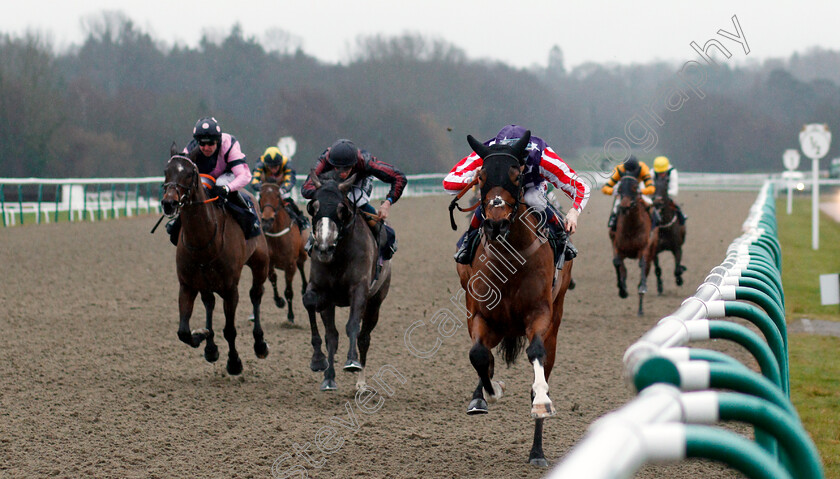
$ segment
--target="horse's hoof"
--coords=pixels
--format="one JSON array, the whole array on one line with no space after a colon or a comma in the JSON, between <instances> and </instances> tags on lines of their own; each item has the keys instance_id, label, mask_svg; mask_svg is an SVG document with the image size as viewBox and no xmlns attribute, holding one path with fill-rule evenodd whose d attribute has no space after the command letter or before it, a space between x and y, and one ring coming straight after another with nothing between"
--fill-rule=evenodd
<instances>
[{"instance_id":1,"label":"horse's hoof","mask_svg":"<svg viewBox=\"0 0 840 479\"><path fill-rule=\"evenodd\" d=\"M681 276L677 276L675 281L677 286L682 286L683 284L683 279Z\"/></svg>"},{"instance_id":2,"label":"horse's hoof","mask_svg":"<svg viewBox=\"0 0 840 479\"><path fill-rule=\"evenodd\" d=\"M255 355L260 359L265 359L269 353L269 349L267 343L263 342L255 343L254 346Z\"/></svg>"},{"instance_id":3,"label":"horse's hoof","mask_svg":"<svg viewBox=\"0 0 840 479\"><path fill-rule=\"evenodd\" d=\"M275 297L274 299L275 305L279 308L284 308L286 304L285 300L283 298L279 297Z\"/></svg>"},{"instance_id":4,"label":"horse's hoof","mask_svg":"<svg viewBox=\"0 0 840 479\"><path fill-rule=\"evenodd\" d=\"M348 360L343 367L344 371L349 372L358 372L362 370L362 366L359 361L353 360Z\"/></svg>"},{"instance_id":5,"label":"horse's hoof","mask_svg":"<svg viewBox=\"0 0 840 479\"><path fill-rule=\"evenodd\" d=\"M250 322L254 322L255 320L255 315L252 313L251 313L248 318L249 323Z\"/></svg>"},{"instance_id":6,"label":"horse's hoof","mask_svg":"<svg viewBox=\"0 0 840 479\"><path fill-rule=\"evenodd\" d=\"M314 372L318 372L326 370L328 366L328 361L323 355L319 357L313 357L310 362L310 369Z\"/></svg>"},{"instance_id":7,"label":"horse's hoof","mask_svg":"<svg viewBox=\"0 0 840 479\"><path fill-rule=\"evenodd\" d=\"M487 414L488 412L487 402L482 398L475 398L469 403L467 411L467 415Z\"/></svg>"},{"instance_id":8,"label":"horse's hoof","mask_svg":"<svg viewBox=\"0 0 840 479\"><path fill-rule=\"evenodd\" d=\"M219 357L219 351L217 346L213 345L213 347L206 347L205 349L204 356L207 362L213 363L217 361Z\"/></svg>"},{"instance_id":9,"label":"horse's hoof","mask_svg":"<svg viewBox=\"0 0 840 479\"><path fill-rule=\"evenodd\" d=\"M531 411L531 417L536 419L547 418L555 415L556 413L553 403L547 403L545 404L533 404Z\"/></svg>"},{"instance_id":10,"label":"horse's hoof","mask_svg":"<svg viewBox=\"0 0 840 479\"><path fill-rule=\"evenodd\" d=\"M325 380L321 383L320 390L323 391L332 391L337 390L337 385L334 379L323 379Z\"/></svg>"},{"instance_id":11,"label":"horse's hoof","mask_svg":"<svg viewBox=\"0 0 840 479\"><path fill-rule=\"evenodd\" d=\"M569 282L568 290L571 290L575 289L576 285L576 283L574 279L570 279L570 284Z\"/></svg>"},{"instance_id":12,"label":"horse's hoof","mask_svg":"<svg viewBox=\"0 0 840 479\"><path fill-rule=\"evenodd\" d=\"M546 459L544 458L533 458L529 460L529 462L532 466L541 467L547 467L548 463Z\"/></svg>"},{"instance_id":13,"label":"horse's hoof","mask_svg":"<svg viewBox=\"0 0 840 479\"><path fill-rule=\"evenodd\" d=\"M229 375L235 376L241 374L242 370L243 370L242 363L239 357L234 358L229 358L227 365L227 371Z\"/></svg>"},{"instance_id":14,"label":"horse's hoof","mask_svg":"<svg viewBox=\"0 0 840 479\"><path fill-rule=\"evenodd\" d=\"M628 292L625 290L619 290L619 296L622 298L627 298L628 296Z\"/></svg>"}]
</instances>

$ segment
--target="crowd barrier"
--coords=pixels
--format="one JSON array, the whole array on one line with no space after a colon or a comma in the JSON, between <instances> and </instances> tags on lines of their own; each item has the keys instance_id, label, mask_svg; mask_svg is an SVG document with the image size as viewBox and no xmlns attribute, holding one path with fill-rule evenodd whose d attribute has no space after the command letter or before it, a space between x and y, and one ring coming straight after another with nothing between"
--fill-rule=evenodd
<instances>
[{"instance_id":1,"label":"crowd barrier","mask_svg":"<svg viewBox=\"0 0 840 479\"><path fill-rule=\"evenodd\" d=\"M688 458L704 458L722 462L751 478L824 478L823 466L815 445L803 427L789 397L788 350L781 271L781 250L778 240L772 182L765 182L743 226L744 233L730 244L724 263L712 270L695 294L627 349L624 356L624 375L638 393L637 397L623 407L602 417L592 424L585 435L547 476L551 479L587 478L594 479L630 478L645 463L678 461ZM729 356L717 351L689 347L690 342L721 339L735 342L748 350L758 363L760 372L756 372ZM754 441L719 426L719 421L738 421L754 426ZM725 318L737 318L753 323L761 334Z\"/></svg>"}]
</instances>

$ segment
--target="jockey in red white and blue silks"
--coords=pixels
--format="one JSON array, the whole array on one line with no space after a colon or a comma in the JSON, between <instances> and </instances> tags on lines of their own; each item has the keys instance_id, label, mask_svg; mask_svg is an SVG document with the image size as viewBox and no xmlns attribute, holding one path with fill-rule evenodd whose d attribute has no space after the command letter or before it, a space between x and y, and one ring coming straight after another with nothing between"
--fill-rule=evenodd
<instances>
[{"instance_id":1,"label":"jockey in red white and blue silks","mask_svg":"<svg viewBox=\"0 0 840 479\"><path fill-rule=\"evenodd\" d=\"M549 183L565 193L573 202L566 216L565 230L570 234L575 233L578 216L587 203L590 195L590 186L579 177L572 168L561 159L557 153L540 138L532 135L527 148L528 152L522 177L524 191L523 200L528 206L547 215L546 222L552 229L559 229L560 223L557 214L551 206L546 196ZM474 152L459 161L443 180L443 188L451 194L457 194L472 181L483 164L483 159ZM517 125L507 125L493 138L484 142L488 146L499 143L511 143L525 135L526 129ZM472 231L479 228L483 220L482 209L478 207L468 230L459 242L459 248ZM459 256L460 251L456 255L456 262Z\"/></svg>"}]
</instances>

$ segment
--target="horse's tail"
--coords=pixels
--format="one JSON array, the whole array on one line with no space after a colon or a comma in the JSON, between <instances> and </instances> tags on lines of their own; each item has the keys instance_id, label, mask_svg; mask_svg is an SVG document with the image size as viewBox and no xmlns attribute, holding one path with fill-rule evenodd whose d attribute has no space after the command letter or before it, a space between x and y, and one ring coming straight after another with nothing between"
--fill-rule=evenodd
<instances>
[{"instance_id":1,"label":"horse's tail","mask_svg":"<svg viewBox=\"0 0 840 479\"><path fill-rule=\"evenodd\" d=\"M505 337L499 345L497 350L498 352L504 360L507 366L510 366L514 363L525 346L527 339L525 336L516 336L512 337Z\"/></svg>"}]
</instances>

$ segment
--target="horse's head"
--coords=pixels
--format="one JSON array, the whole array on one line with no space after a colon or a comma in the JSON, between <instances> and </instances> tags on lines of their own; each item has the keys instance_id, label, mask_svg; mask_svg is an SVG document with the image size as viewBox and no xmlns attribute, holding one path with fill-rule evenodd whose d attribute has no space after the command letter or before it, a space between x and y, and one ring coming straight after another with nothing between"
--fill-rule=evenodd
<instances>
[{"instance_id":1,"label":"horse's head","mask_svg":"<svg viewBox=\"0 0 840 479\"><path fill-rule=\"evenodd\" d=\"M276 182L266 181L260 189L259 198L259 205L261 213L261 218L262 228L264 232L270 232L276 219L281 221L285 211L283 203L281 188Z\"/></svg>"},{"instance_id":2,"label":"horse's head","mask_svg":"<svg viewBox=\"0 0 840 479\"><path fill-rule=\"evenodd\" d=\"M669 197L668 192L670 177L666 172L662 173L655 173L654 178L655 193L654 194L654 203L658 205L663 204L667 204Z\"/></svg>"},{"instance_id":3,"label":"horse's head","mask_svg":"<svg viewBox=\"0 0 840 479\"><path fill-rule=\"evenodd\" d=\"M164 173L163 195L161 201L164 214L170 217L177 215L182 207L191 203L205 200L203 188L199 188L201 181L197 167L191 159L180 154L174 141L170 150L170 158L166 166Z\"/></svg>"},{"instance_id":4,"label":"horse's head","mask_svg":"<svg viewBox=\"0 0 840 479\"><path fill-rule=\"evenodd\" d=\"M473 149L483 160L483 166L478 173L481 196L481 203L485 218L484 223L484 231L488 240L493 241L507 236L518 212L522 191L522 184L521 177L525 167L525 160L528 154L527 148L531 134L527 130L523 136L511 144L495 144L488 147L468 134L468 142Z\"/></svg>"},{"instance_id":5,"label":"horse's head","mask_svg":"<svg viewBox=\"0 0 840 479\"><path fill-rule=\"evenodd\" d=\"M625 212L635 206L641 195L638 179L630 176L626 176L620 179L618 186L619 206L619 213Z\"/></svg>"},{"instance_id":6,"label":"horse's head","mask_svg":"<svg viewBox=\"0 0 840 479\"><path fill-rule=\"evenodd\" d=\"M315 176L313 172L310 176L316 188L313 198L307 206L307 210L312 218L312 225L313 245L312 258L326 264L332 261L338 243L344 233L351 224L355 214L354 208L346 196L356 178L355 173L342 182L334 170L320 177Z\"/></svg>"}]
</instances>

